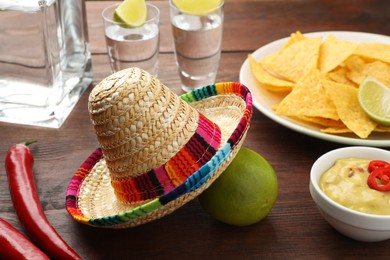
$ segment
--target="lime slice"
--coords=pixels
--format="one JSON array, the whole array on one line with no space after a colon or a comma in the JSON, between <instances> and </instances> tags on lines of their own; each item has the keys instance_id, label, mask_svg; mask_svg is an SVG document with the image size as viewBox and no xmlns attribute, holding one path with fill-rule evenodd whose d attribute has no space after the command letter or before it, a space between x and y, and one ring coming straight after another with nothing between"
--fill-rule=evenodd
<instances>
[{"instance_id":1,"label":"lime slice","mask_svg":"<svg viewBox=\"0 0 390 260\"><path fill-rule=\"evenodd\" d=\"M218 7L223 3L223 0L172 0L173 4L179 9L183 12L186 13L194 15L207 15L209 12Z\"/></svg>"},{"instance_id":2,"label":"lime slice","mask_svg":"<svg viewBox=\"0 0 390 260\"><path fill-rule=\"evenodd\" d=\"M390 126L390 88L379 81L372 77L368 76L363 83L359 86L359 90L358 95L359 102L363 110L367 113L369 117L381 124L386 126Z\"/></svg>"},{"instance_id":3,"label":"lime slice","mask_svg":"<svg viewBox=\"0 0 390 260\"><path fill-rule=\"evenodd\" d=\"M131 28L138 27L142 26L145 22L147 18L147 8L145 0L124 0L115 10L113 17L114 21L121 22L119 23L124 23L127 27Z\"/></svg>"}]
</instances>

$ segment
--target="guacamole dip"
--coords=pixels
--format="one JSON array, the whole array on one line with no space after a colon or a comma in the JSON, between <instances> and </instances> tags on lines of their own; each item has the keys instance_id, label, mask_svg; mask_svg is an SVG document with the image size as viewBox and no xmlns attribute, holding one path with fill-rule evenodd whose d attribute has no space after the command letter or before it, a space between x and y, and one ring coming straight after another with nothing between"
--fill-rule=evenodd
<instances>
[{"instance_id":1,"label":"guacamole dip","mask_svg":"<svg viewBox=\"0 0 390 260\"><path fill-rule=\"evenodd\" d=\"M338 159L333 166L321 176L319 184L324 193L333 200L342 205L351 209L365 213L381 215L390 215L390 192L383 192L372 189L367 185L367 180L369 173L367 169L368 165L371 160L354 158Z\"/></svg>"}]
</instances>

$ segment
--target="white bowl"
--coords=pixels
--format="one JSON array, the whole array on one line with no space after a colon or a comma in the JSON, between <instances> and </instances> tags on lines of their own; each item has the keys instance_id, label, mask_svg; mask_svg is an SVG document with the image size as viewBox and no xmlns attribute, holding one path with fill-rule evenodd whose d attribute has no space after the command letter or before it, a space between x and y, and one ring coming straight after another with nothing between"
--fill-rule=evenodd
<instances>
[{"instance_id":1,"label":"white bowl","mask_svg":"<svg viewBox=\"0 0 390 260\"><path fill-rule=\"evenodd\" d=\"M319 187L319 181L322 174L330 168L331 168L337 159L354 157L359 158L382 160L390 162L390 151L371 147L347 147L333 150L323 155L316 160L311 169L310 178L310 192L313 199L316 203L321 213L330 225L344 235L356 240L370 242L381 241L390 239L390 215L378 215L362 213L348 208L339 204L328 197Z\"/></svg>"}]
</instances>

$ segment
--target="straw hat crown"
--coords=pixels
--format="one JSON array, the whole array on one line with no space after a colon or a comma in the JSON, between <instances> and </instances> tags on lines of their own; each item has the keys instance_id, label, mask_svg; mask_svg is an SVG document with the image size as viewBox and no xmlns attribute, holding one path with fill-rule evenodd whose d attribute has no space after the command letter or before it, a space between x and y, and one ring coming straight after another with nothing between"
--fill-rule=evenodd
<instances>
[{"instance_id":1,"label":"straw hat crown","mask_svg":"<svg viewBox=\"0 0 390 260\"><path fill-rule=\"evenodd\" d=\"M199 112L190 106L171 91L152 75L138 68L130 68L111 75L95 87L89 96L89 110L92 122L109 170L113 186L119 199L132 202L149 199L158 195L142 195L147 189L128 187L138 185L137 177L151 180L156 177L145 176L148 172L165 164L188 143L199 127ZM153 189L167 190L168 182L173 182L173 186L180 184L182 180L176 180L181 173L168 173L170 181L166 180L153 186ZM197 170L192 166L193 162L181 163L179 171L190 171L187 175ZM212 136L203 138L219 141L215 137L215 131L205 133ZM218 127L208 122L213 129ZM195 158L195 163L200 158Z\"/></svg>"}]
</instances>

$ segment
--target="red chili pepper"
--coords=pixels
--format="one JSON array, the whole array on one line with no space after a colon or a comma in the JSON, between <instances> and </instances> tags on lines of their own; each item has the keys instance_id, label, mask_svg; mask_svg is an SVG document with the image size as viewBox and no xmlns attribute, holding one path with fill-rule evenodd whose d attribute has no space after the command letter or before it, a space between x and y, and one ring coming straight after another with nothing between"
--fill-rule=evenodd
<instances>
[{"instance_id":1,"label":"red chili pepper","mask_svg":"<svg viewBox=\"0 0 390 260\"><path fill-rule=\"evenodd\" d=\"M368 172L370 173L374 171L375 169L380 168L386 168L390 167L390 164L387 162L379 160L374 160L370 161L370 162L368 166Z\"/></svg>"},{"instance_id":2,"label":"red chili pepper","mask_svg":"<svg viewBox=\"0 0 390 260\"><path fill-rule=\"evenodd\" d=\"M367 183L370 188L380 191L390 191L390 168L388 167L383 167L381 168L377 168L372 172L370 174L367 180Z\"/></svg>"},{"instance_id":3,"label":"red chili pepper","mask_svg":"<svg viewBox=\"0 0 390 260\"><path fill-rule=\"evenodd\" d=\"M50 258L44 253L34 244L8 222L0 218L0 259L22 259L29 260L27 259L44 260L49 260Z\"/></svg>"},{"instance_id":4,"label":"red chili pepper","mask_svg":"<svg viewBox=\"0 0 390 260\"><path fill-rule=\"evenodd\" d=\"M6 158L5 163L8 179L11 197L18 217L28 234L45 253L52 258L57 259L82 259L60 236L49 222L40 203L33 175L33 156L31 150L26 146L30 143L25 144L17 144L11 147L8 152Z\"/></svg>"}]
</instances>

